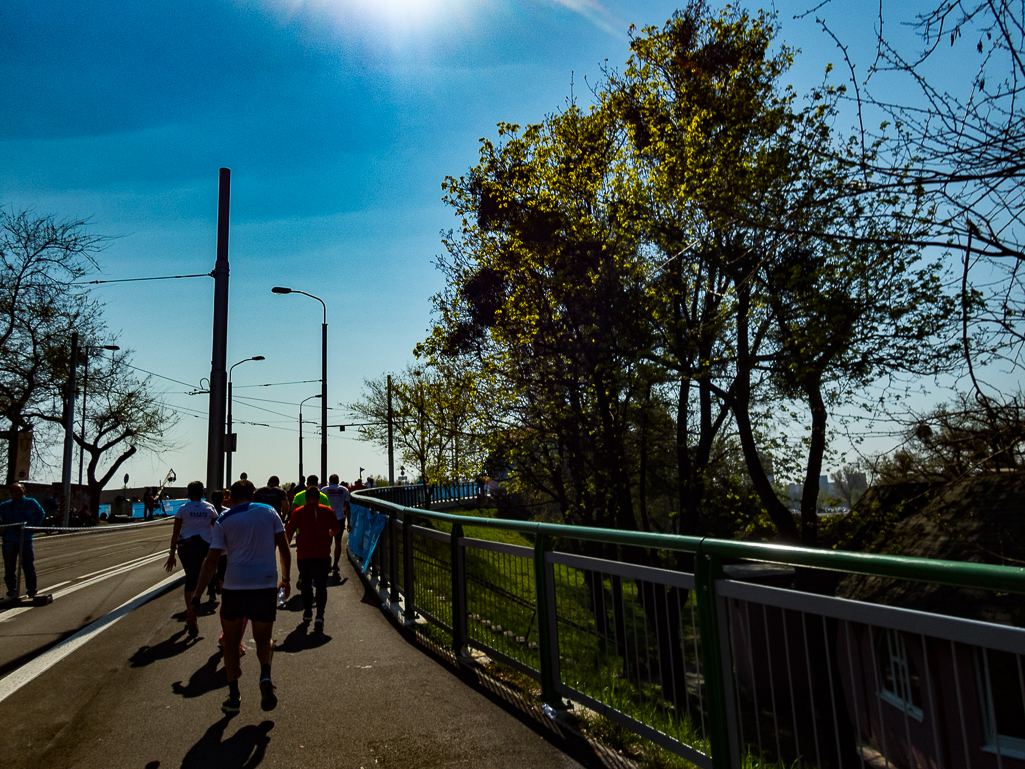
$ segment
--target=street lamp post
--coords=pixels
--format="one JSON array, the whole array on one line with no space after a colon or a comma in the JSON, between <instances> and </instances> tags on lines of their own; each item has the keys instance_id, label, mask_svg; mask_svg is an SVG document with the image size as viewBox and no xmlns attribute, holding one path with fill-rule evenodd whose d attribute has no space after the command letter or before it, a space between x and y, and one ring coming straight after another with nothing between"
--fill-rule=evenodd
<instances>
[{"instance_id":1,"label":"street lamp post","mask_svg":"<svg viewBox=\"0 0 1025 769\"><path fill-rule=\"evenodd\" d=\"M261 361L266 359L263 355L257 355L240 361L230 367L228 371L227 406L225 448L226 462L226 471L225 476L227 485L230 485L232 481L232 453L236 450L232 436L232 381L231 377L233 368L245 362L252 361Z\"/></svg>"},{"instance_id":2,"label":"street lamp post","mask_svg":"<svg viewBox=\"0 0 1025 769\"><path fill-rule=\"evenodd\" d=\"M299 450L298 454L299 468L299 477L305 481L305 477L303 467L303 442L302 427L303 423L302 414L302 406L309 400L323 397L322 394L316 394L301 401L299 405ZM322 477L320 481L324 481Z\"/></svg>"},{"instance_id":3,"label":"street lamp post","mask_svg":"<svg viewBox=\"0 0 1025 769\"><path fill-rule=\"evenodd\" d=\"M81 440L79 454L79 464L78 485L81 486L83 482L84 448L85 439L86 423L87 389L88 381L88 361L91 350L102 350L117 351L121 348L116 345L85 345L84 349L83 398Z\"/></svg>"},{"instance_id":4,"label":"street lamp post","mask_svg":"<svg viewBox=\"0 0 1025 769\"><path fill-rule=\"evenodd\" d=\"M298 293L314 299L321 303L323 308L322 339L322 362L321 395L322 399L321 410L321 482L327 478L327 412L328 408L327 383L328 379L327 354L328 326L326 316L326 305L323 300L316 296L300 290L277 286L272 288L272 293L283 294Z\"/></svg>"}]
</instances>

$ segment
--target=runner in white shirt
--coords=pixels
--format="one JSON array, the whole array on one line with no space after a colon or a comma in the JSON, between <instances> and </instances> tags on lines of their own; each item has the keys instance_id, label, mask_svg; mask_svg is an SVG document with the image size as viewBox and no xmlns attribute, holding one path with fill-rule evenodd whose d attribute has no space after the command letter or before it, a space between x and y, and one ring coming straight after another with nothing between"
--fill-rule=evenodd
<instances>
[{"instance_id":1,"label":"runner in white shirt","mask_svg":"<svg viewBox=\"0 0 1025 769\"><path fill-rule=\"evenodd\" d=\"M170 553L165 565L166 571L172 572L176 564L176 551L185 572L184 598L187 610L195 592L203 562L207 556L212 535L213 526L218 514L213 505L203 499L204 485L201 481L193 481L187 485L188 501L179 508L175 516L170 546ZM195 625L186 625L188 635L194 637L199 634Z\"/></svg>"},{"instance_id":2,"label":"runner in white shirt","mask_svg":"<svg viewBox=\"0 0 1025 769\"><path fill-rule=\"evenodd\" d=\"M352 529L349 524L350 512L350 494L348 488L339 484L339 476L332 473L329 477L330 484L322 489L323 493L327 495L331 507L335 512L337 518L340 523L344 522L335 536L334 557L332 573L339 574L339 565L342 549L342 539L345 531Z\"/></svg>"},{"instance_id":3,"label":"runner in white shirt","mask_svg":"<svg viewBox=\"0 0 1025 769\"><path fill-rule=\"evenodd\" d=\"M240 673L239 651L246 617L251 621L261 668L260 680L261 706L264 711L274 710L277 701L270 675L273 652L272 630L276 614L276 595L279 588L284 590L286 598L290 592L291 556L281 519L271 506L252 502L256 487L249 480L238 480L231 486L231 498L235 505L217 519L208 555L204 562L197 589L200 595L216 571L221 552L227 555L227 566L222 594L223 653L229 689L228 699L221 706L226 714L236 714L240 708L240 694L238 684ZM193 597L188 611L187 624L196 625L196 609L200 599ZM278 581L275 549L280 556L283 577Z\"/></svg>"}]
</instances>

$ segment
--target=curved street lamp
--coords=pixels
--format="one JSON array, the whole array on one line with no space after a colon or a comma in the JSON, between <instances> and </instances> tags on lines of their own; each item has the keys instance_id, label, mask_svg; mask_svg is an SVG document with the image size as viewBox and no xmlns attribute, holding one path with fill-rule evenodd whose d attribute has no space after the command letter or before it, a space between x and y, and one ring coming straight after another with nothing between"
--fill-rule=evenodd
<instances>
[{"instance_id":1,"label":"curved street lamp","mask_svg":"<svg viewBox=\"0 0 1025 769\"><path fill-rule=\"evenodd\" d=\"M321 395L322 399L321 410L321 481L327 480L327 424L328 420L327 413L328 406L327 385L328 378L327 353L328 326L326 315L326 305L323 300L316 296L303 291L286 287L277 286L270 289L275 294L287 294L294 293L301 294L316 300L322 304L323 310L322 337L322 362Z\"/></svg>"},{"instance_id":2,"label":"curved street lamp","mask_svg":"<svg viewBox=\"0 0 1025 769\"><path fill-rule=\"evenodd\" d=\"M244 359L232 365L228 371L227 407L225 449L226 461L226 472L225 476L227 485L230 485L232 481L232 454L235 449L232 430L232 370L237 366L249 361L261 361L265 360L265 356L259 355Z\"/></svg>"},{"instance_id":3,"label":"curved street lamp","mask_svg":"<svg viewBox=\"0 0 1025 769\"><path fill-rule=\"evenodd\" d=\"M302 406L309 400L323 397L322 394L316 394L301 401L299 405L299 451L298 455L299 467L299 477L305 481L305 477L303 467L303 440L302 427L303 423L302 414Z\"/></svg>"}]
</instances>

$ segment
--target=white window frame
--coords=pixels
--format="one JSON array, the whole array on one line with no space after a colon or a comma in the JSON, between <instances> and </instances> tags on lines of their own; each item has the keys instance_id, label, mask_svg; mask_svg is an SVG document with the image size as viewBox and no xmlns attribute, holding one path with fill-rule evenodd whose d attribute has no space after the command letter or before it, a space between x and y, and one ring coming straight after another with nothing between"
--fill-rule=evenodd
<instances>
[{"instance_id":1,"label":"white window frame","mask_svg":"<svg viewBox=\"0 0 1025 769\"><path fill-rule=\"evenodd\" d=\"M886 670L880 670L880 675L878 696L884 701L905 713L910 717L920 722L924 720L924 712L921 707L914 704L912 697L912 684L907 649L902 633L891 628L880 628L885 630L883 651L881 663L887 665L895 690L887 689Z\"/></svg>"},{"instance_id":2,"label":"white window frame","mask_svg":"<svg viewBox=\"0 0 1025 769\"><path fill-rule=\"evenodd\" d=\"M1025 759L1025 739L1011 736L998 734L995 713L993 707L993 697L987 659L984 648L976 647L974 656L976 673L980 702L980 710L983 722L984 740L983 751L1019 759ZM1021 654L1015 655L1018 665L1019 686L1025 687L1022 682L1025 677L1025 663ZM1025 699L1025 690L1022 697Z\"/></svg>"}]
</instances>

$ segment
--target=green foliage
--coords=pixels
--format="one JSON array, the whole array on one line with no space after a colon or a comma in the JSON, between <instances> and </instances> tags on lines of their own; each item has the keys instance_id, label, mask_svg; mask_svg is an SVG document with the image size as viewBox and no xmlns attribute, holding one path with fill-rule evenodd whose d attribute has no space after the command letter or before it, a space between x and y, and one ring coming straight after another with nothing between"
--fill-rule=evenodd
<instances>
[{"instance_id":1,"label":"green foliage","mask_svg":"<svg viewBox=\"0 0 1025 769\"><path fill-rule=\"evenodd\" d=\"M491 474L508 474L507 487L547 516L576 524L682 533L763 536L772 528L782 538L815 544L818 534L817 484L826 454L831 414L868 384L889 377L936 372L948 361L950 348L940 343L955 306L943 292L940 266L924 261L916 246L931 214L916 186L864 189L880 146L843 141L832 131L842 90L826 83L802 100L783 82L795 54L779 42L776 16L691 2L662 27L648 27L633 37L628 65L595 88L595 104L586 111L573 102L537 125L498 124L498 141L481 140L479 162L463 176L446 178L442 188L461 225L444 238L446 289L435 298L436 323L416 354L472 380L477 403L476 444ZM808 423L808 437L798 465L806 491L798 524L770 481L774 427L796 412Z\"/></svg>"}]
</instances>

